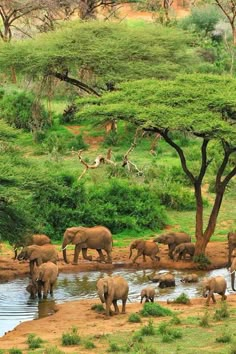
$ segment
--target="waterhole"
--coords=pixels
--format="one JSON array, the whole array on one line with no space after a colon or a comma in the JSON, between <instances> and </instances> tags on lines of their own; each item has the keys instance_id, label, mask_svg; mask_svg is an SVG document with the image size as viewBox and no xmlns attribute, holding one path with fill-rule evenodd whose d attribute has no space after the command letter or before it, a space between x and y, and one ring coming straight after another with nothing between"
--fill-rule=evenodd
<instances>
[{"instance_id":1,"label":"waterhole","mask_svg":"<svg viewBox=\"0 0 236 354\"><path fill-rule=\"evenodd\" d=\"M96 283L99 278L107 275L118 274L124 277L129 282L129 298L131 302L136 302L140 301L140 289L148 285L153 285L156 289L156 301L161 300L172 300L182 293L187 294L190 299L201 296L201 283L183 284L180 280L183 275L191 272L183 271L172 271L176 279L176 288L159 289L157 284L149 281L147 275L154 274L152 269L148 270L122 270L111 272L97 272L60 273L54 291L54 295L45 300L33 300L29 298L29 294L25 289L29 282L28 278L18 279L13 280L6 283L0 284L0 336L3 336L7 331L11 330L19 324L24 321L45 317L54 313L55 304L60 304L69 301L84 299L94 299L99 302L96 290ZM230 275L227 268L214 270L209 272L196 272L199 276L199 280L206 276L222 275L226 278L228 286L227 293L232 293L230 286ZM160 273L166 272L169 270L161 270Z\"/></svg>"}]
</instances>

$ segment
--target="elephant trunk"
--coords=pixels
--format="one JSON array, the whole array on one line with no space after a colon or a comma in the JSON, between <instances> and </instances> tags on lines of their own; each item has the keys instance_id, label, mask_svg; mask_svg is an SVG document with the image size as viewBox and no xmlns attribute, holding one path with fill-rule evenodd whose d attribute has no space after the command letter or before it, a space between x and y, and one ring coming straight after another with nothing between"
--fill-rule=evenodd
<instances>
[{"instance_id":1,"label":"elephant trunk","mask_svg":"<svg viewBox=\"0 0 236 354\"><path fill-rule=\"evenodd\" d=\"M65 241L64 241L62 245L63 257L65 263L68 263L66 251L66 249L68 245Z\"/></svg>"},{"instance_id":2,"label":"elephant trunk","mask_svg":"<svg viewBox=\"0 0 236 354\"><path fill-rule=\"evenodd\" d=\"M132 256L132 252L133 248L134 247L130 246L130 251L129 260Z\"/></svg>"},{"instance_id":3,"label":"elephant trunk","mask_svg":"<svg viewBox=\"0 0 236 354\"><path fill-rule=\"evenodd\" d=\"M234 289L235 277L235 269L232 273L231 271L231 284L233 291L236 291L235 287Z\"/></svg>"},{"instance_id":4,"label":"elephant trunk","mask_svg":"<svg viewBox=\"0 0 236 354\"><path fill-rule=\"evenodd\" d=\"M99 288L98 291L98 295L102 303L105 303L104 289L103 288Z\"/></svg>"}]
</instances>

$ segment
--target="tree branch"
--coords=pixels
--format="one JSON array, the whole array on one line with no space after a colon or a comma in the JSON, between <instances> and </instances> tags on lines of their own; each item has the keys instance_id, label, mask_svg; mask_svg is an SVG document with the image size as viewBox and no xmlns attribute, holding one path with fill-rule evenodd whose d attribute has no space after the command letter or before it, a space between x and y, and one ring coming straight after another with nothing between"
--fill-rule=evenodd
<instances>
[{"instance_id":1,"label":"tree branch","mask_svg":"<svg viewBox=\"0 0 236 354\"><path fill-rule=\"evenodd\" d=\"M205 139L204 138L201 149L202 155L202 162L200 172L198 178L198 182L201 183L203 179L210 161L207 161L207 146L209 142L209 140Z\"/></svg>"}]
</instances>

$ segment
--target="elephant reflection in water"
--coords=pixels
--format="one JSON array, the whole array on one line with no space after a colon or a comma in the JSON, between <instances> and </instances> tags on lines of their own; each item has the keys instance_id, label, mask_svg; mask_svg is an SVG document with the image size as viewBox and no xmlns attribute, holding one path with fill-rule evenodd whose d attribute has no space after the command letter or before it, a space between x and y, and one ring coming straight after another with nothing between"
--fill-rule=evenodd
<instances>
[{"instance_id":1,"label":"elephant reflection in water","mask_svg":"<svg viewBox=\"0 0 236 354\"><path fill-rule=\"evenodd\" d=\"M57 309L55 301L50 299L51 300L40 301L38 304L38 318L41 318L46 317L55 313L56 311L57 313Z\"/></svg>"}]
</instances>

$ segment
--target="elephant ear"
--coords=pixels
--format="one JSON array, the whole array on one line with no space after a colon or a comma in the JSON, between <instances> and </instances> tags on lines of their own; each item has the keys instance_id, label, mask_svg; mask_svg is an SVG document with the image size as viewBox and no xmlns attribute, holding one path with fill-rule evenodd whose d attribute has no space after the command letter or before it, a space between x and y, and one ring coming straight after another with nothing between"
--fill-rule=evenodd
<instances>
[{"instance_id":1,"label":"elephant ear","mask_svg":"<svg viewBox=\"0 0 236 354\"><path fill-rule=\"evenodd\" d=\"M74 239L74 243L83 243L87 241L88 237L86 232L81 228L82 229L78 228L78 230L75 235Z\"/></svg>"},{"instance_id":2,"label":"elephant ear","mask_svg":"<svg viewBox=\"0 0 236 354\"><path fill-rule=\"evenodd\" d=\"M137 240L136 248L137 250L142 249L144 249L144 242L146 241L140 240L138 242Z\"/></svg>"}]
</instances>

